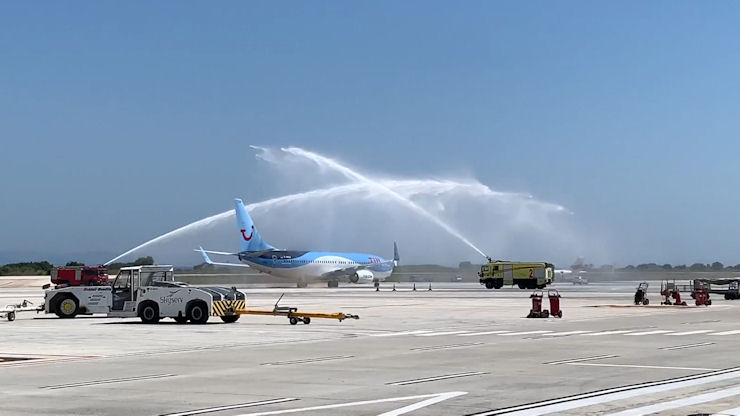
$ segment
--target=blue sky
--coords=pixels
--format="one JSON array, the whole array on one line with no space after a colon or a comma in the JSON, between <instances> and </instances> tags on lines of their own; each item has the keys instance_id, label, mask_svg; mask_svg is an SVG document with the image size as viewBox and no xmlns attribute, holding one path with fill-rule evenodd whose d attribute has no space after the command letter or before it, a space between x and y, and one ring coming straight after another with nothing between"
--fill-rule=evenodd
<instances>
[{"instance_id":1,"label":"blue sky","mask_svg":"<svg viewBox=\"0 0 740 416\"><path fill-rule=\"evenodd\" d=\"M720 261L740 264L740 222L737 218L740 90L738 48L740 5L734 2L465 2L463 7L457 2L88 2L3 2L0 7L0 183L2 190L0 253L119 252L183 224L229 208L233 196L255 201L283 194L280 185L257 173L249 144L301 146L368 170L401 176L471 176L494 189L525 192L569 207L580 227L601 234L610 252L601 261L618 263Z\"/></svg>"}]
</instances>

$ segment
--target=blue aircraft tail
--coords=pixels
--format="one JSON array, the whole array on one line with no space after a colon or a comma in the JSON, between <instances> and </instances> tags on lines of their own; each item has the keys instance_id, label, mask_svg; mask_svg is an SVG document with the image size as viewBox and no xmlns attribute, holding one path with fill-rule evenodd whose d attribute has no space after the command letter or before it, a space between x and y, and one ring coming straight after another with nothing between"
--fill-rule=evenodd
<instances>
[{"instance_id":1,"label":"blue aircraft tail","mask_svg":"<svg viewBox=\"0 0 740 416\"><path fill-rule=\"evenodd\" d=\"M251 218L247 212L241 199L235 199L235 212L237 221L237 225L240 235L240 251L256 251L271 250L275 248L263 241Z\"/></svg>"}]
</instances>

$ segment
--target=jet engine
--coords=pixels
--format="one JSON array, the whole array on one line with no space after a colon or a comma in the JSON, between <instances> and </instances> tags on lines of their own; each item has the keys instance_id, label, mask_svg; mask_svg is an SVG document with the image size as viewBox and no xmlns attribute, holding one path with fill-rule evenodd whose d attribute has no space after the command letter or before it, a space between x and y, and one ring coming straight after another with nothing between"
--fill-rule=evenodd
<instances>
[{"instance_id":1,"label":"jet engine","mask_svg":"<svg viewBox=\"0 0 740 416\"><path fill-rule=\"evenodd\" d=\"M374 278L374 276L372 272L367 270L359 270L349 277L350 282L354 283L365 282L373 282Z\"/></svg>"}]
</instances>

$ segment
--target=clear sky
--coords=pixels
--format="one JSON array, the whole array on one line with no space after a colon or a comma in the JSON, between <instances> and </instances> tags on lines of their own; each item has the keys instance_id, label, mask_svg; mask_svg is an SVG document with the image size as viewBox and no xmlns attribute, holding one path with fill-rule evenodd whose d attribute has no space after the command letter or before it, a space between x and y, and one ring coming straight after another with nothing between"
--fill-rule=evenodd
<instances>
[{"instance_id":1,"label":"clear sky","mask_svg":"<svg viewBox=\"0 0 740 416\"><path fill-rule=\"evenodd\" d=\"M597 261L620 263L715 261L740 264L740 191L740 130L740 3L684 1L618 2L475 1L275 2L33 2L0 2L0 254L15 255L98 252L117 254L157 235L206 216L229 209L234 195L253 201L283 195L280 184L254 171L255 157L247 145L296 146L322 153L364 169L404 177L450 175L472 177L496 190L522 192L568 207L579 227L599 235L608 249Z\"/></svg>"}]
</instances>

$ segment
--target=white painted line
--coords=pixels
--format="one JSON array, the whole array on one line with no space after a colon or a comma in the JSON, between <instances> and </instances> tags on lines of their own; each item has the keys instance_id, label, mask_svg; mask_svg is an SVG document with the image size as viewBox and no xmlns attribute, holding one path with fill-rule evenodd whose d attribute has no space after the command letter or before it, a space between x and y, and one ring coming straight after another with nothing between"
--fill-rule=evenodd
<instances>
[{"instance_id":1,"label":"white painted line","mask_svg":"<svg viewBox=\"0 0 740 416\"><path fill-rule=\"evenodd\" d=\"M616 355L599 355L601 356L596 356L580 358L573 359L563 360L548 362L542 363L548 365L554 365L570 363L586 361L597 360L601 359L614 358L619 357Z\"/></svg>"},{"instance_id":2,"label":"white painted line","mask_svg":"<svg viewBox=\"0 0 740 416\"><path fill-rule=\"evenodd\" d=\"M450 392L448 393L444 393L432 398L391 411L383 413L377 416L397 416L412 412L419 409L456 397L467 393L463 392Z\"/></svg>"},{"instance_id":3,"label":"white painted line","mask_svg":"<svg viewBox=\"0 0 740 416\"><path fill-rule=\"evenodd\" d=\"M414 330L412 331L408 331L389 333L375 334L369 335L372 337L390 337L395 336L410 335L414 335L424 333L433 332L430 330Z\"/></svg>"},{"instance_id":4,"label":"white painted line","mask_svg":"<svg viewBox=\"0 0 740 416\"><path fill-rule=\"evenodd\" d=\"M708 335L715 336L720 336L731 335L740 334L740 330L732 330L730 331L718 332Z\"/></svg>"},{"instance_id":5,"label":"white painted line","mask_svg":"<svg viewBox=\"0 0 740 416\"><path fill-rule=\"evenodd\" d=\"M538 334L549 333L554 331L548 330L538 330L536 331L526 331L522 332L504 333L498 335L503 336L512 336L523 335Z\"/></svg>"},{"instance_id":6,"label":"white painted line","mask_svg":"<svg viewBox=\"0 0 740 416\"><path fill-rule=\"evenodd\" d=\"M396 382L390 383L385 383L388 385L401 386L441 380L456 378L488 374L485 372L469 372L465 373L461 373L430 377Z\"/></svg>"},{"instance_id":7,"label":"white painted line","mask_svg":"<svg viewBox=\"0 0 740 416\"><path fill-rule=\"evenodd\" d=\"M698 347L703 346L714 345L714 343L712 342L705 342L703 343L689 344L685 345L669 347L660 348L660 350L676 350L690 348Z\"/></svg>"},{"instance_id":8,"label":"white painted line","mask_svg":"<svg viewBox=\"0 0 740 416\"><path fill-rule=\"evenodd\" d=\"M689 331L673 333L666 335L673 336L680 336L687 335L700 334L712 332L712 330L692 330L694 331Z\"/></svg>"},{"instance_id":9,"label":"white painted line","mask_svg":"<svg viewBox=\"0 0 740 416\"><path fill-rule=\"evenodd\" d=\"M661 334L665 334L674 331L666 330L654 330L650 331L647 331L624 334L627 336L637 336L648 335Z\"/></svg>"},{"instance_id":10,"label":"white painted line","mask_svg":"<svg viewBox=\"0 0 740 416\"><path fill-rule=\"evenodd\" d=\"M481 345L486 345L481 342L474 342L472 343L455 344L443 345L433 346L414 348L408 349L411 351L421 351L440 350L447 349L460 348Z\"/></svg>"},{"instance_id":11,"label":"white painted line","mask_svg":"<svg viewBox=\"0 0 740 416\"><path fill-rule=\"evenodd\" d=\"M542 334L542 336L566 336L571 335L582 334L591 332L593 331L577 330L576 331L560 332Z\"/></svg>"},{"instance_id":12,"label":"white painted line","mask_svg":"<svg viewBox=\"0 0 740 416\"><path fill-rule=\"evenodd\" d=\"M711 415L714 416L740 416L740 406L736 408L730 409L722 411L716 414Z\"/></svg>"},{"instance_id":13,"label":"white painted line","mask_svg":"<svg viewBox=\"0 0 740 416\"><path fill-rule=\"evenodd\" d=\"M740 369L735 368L726 370L721 370L714 373L686 376L669 380L645 383L603 390L529 404L490 411L478 414L478 416L492 416L496 415L519 416L538 416L556 413L563 414L570 410L622 400L645 395L658 393L734 379L740 378Z\"/></svg>"},{"instance_id":14,"label":"white painted line","mask_svg":"<svg viewBox=\"0 0 740 416\"><path fill-rule=\"evenodd\" d=\"M726 398L740 394L740 387L736 387L727 389L676 400L632 409L610 414L609 416L640 416L699 404Z\"/></svg>"},{"instance_id":15,"label":"white painted line","mask_svg":"<svg viewBox=\"0 0 740 416\"><path fill-rule=\"evenodd\" d=\"M572 363L564 363L570 365L590 366L607 367L612 367L635 368L658 369L687 370L698 371L716 371L719 369L707 368L681 367L663 366L640 365L620 364L612 364L590 363L585 363L576 362Z\"/></svg>"},{"instance_id":16,"label":"white painted line","mask_svg":"<svg viewBox=\"0 0 740 416\"><path fill-rule=\"evenodd\" d=\"M264 416L294 413L309 411L331 409L347 407L369 405L378 403L382 403L402 401L418 399L424 399L444 397L445 400L467 394L467 392L446 392L446 393L409 396L372 400L317 406L293 409L280 410L254 413L242 414L236 416ZM413 410L418 410L416 408L399 413L397 413L410 406L395 410L396 413L387 412L380 416L398 416ZM428 402L425 406L437 403L442 400L432 401L426 400L417 404Z\"/></svg>"},{"instance_id":17,"label":"white painted line","mask_svg":"<svg viewBox=\"0 0 740 416\"><path fill-rule=\"evenodd\" d=\"M495 331L477 332L460 334L456 335L461 337L476 336L486 335L499 334L506 333L512 331L504 330L497 330Z\"/></svg>"},{"instance_id":18,"label":"white painted line","mask_svg":"<svg viewBox=\"0 0 740 416\"><path fill-rule=\"evenodd\" d=\"M104 384L108 384L124 382L141 381L146 380L163 378L170 377L174 377L176 374L159 374L153 375L138 376L114 379L110 379L100 380L85 382L74 383L59 385L44 386L40 388L47 389L59 389L76 387L97 385Z\"/></svg>"},{"instance_id":19,"label":"white painted line","mask_svg":"<svg viewBox=\"0 0 740 416\"><path fill-rule=\"evenodd\" d=\"M416 336L421 337L444 336L442 335L453 335L471 332L469 331L460 330L458 331L434 332L430 333L417 334Z\"/></svg>"},{"instance_id":20,"label":"white painted line","mask_svg":"<svg viewBox=\"0 0 740 416\"><path fill-rule=\"evenodd\" d=\"M347 355L343 356L335 356L321 357L302 359L293 360L287 361L273 362L263 363L260 365L271 366L275 366L297 364L304 364L324 361L354 358L354 355Z\"/></svg>"},{"instance_id":21,"label":"white painted line","mask_svg":"<svg viewBox=\"0 0 740 416\"><path fill-rule=\"evenodd\" d=\"M583 336L597 336L606 335L625 334L634 331L632 330L613 330L611 331L605 331L587 334L583 334Z\"/></svg>"},{"instance_id":22,"label":"white painted line","mask_svg":"<svg viewBox=\"0 0 740 416\"><path fill-rule=\"evenodd\" d=\"M160 415L161 416L185 416L196 415L206 413L220 412L220 411L237 409L249 407L253 407L265 405L285 402L299 400L296 398L281 398L283 399L278 399L261 401L241 404L230 405L208 408L194 410L176 413L171 413Z\"/></svg>"}]
</instances>

